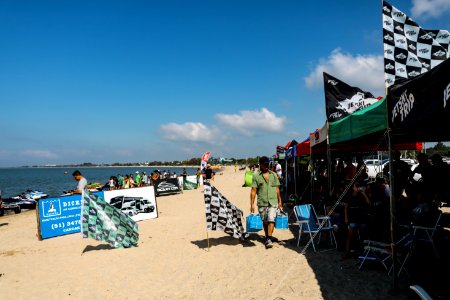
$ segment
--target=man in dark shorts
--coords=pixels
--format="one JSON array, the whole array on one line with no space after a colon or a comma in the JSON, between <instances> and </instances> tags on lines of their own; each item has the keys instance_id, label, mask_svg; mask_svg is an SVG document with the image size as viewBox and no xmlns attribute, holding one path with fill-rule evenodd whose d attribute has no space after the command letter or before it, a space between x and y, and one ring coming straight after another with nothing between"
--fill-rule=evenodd
<instances>
[{"instance_id":1,"label":"man in dark shorts","mask_svg":"<svg viewBox=\"0 0 450 300\"><path fill-rule=\"evenodd\" d=\"M282 208L281 196L280 193L278 176L273 172L269 170L269 159L264 156L259 159L260 172L255 172L253 176L251 193L250 197L251 203L251 213L255 213L255 199L257 194L257 204L259 213L263 222L263 226L265 233L265 248L272 248L275 240L272 236L277 210L277 208Z\"/></svg>"}]
</instances>

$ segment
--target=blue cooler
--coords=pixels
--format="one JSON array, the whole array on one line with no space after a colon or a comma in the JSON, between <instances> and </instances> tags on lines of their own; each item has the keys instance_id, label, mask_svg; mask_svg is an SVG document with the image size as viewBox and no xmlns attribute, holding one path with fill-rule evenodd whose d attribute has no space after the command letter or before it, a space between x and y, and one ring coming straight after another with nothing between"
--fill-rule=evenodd
<instances>
[{"instance_id":1,"label":"blue cooler","mask_svg":"<svg viewBox=\"0 0 450 300\"><path fill-rule=\"evenodd\" d=\"M246 217L246 232L257 232L263 229L263 227L262 220L259 214L251 214Z\"/></svg>"},{"instance_id":2,"label":"blue cooler","mask_svg":"<svg viewBox=\"0 0 450 300\"><path fill-rule=\"evenodd\" d=\"M275 221L275 228L278 229L288 229L288 217L286 213L282 211L278 211L277 214Z\"/></svg>"}]
</instances>

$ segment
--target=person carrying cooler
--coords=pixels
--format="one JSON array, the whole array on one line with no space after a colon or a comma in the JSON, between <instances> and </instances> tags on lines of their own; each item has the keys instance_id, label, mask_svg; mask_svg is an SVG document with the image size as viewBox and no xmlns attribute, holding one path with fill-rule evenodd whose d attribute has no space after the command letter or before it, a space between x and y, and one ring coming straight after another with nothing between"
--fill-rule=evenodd
<instances>
[{"instance_id":1,"label":"person carrying cooler","mask_svg":"<svg viewBox=\"0 0 450 300\"><path fill-rule=\"evenodd\" d=\"M279 186L280 185L278 177L275 173L269 170L269 161L268 157L264 156L259 159L259 164L260 172L255 172L253 176L251 189L250 200L251 207L250 209L251 213L254 213L256 209L255 204L255 199L257 194L257 202L258 210L262 220L265 234L265 245L266 249L273 247L273 243L278 240L272 236L277 212L277 208L282 208L282 204Z\"/></svg>"}]
</instances>

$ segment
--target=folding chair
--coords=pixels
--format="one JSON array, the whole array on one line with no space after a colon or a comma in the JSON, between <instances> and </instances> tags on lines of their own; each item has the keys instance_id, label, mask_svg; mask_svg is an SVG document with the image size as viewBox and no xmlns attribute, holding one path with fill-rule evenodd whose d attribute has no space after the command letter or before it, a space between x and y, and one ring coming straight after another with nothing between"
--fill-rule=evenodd
<instances>
[{"instance_id":1,"label":"folding chair","mask_svg":"<svg viewBox=\"0 0 450 300\"><path fill-rule=\"evenodd\" d=\"M437 213L437 217L436 222L433 227L418 226L414 225L412 226L413 230L413 234L415 237L417 241L422 241L429 242L432 246L432 247L438 258L440 257L438 252L434 244L434 235L437 229L442 215L442 214L441 210Z\"/></svg>"},{"instance_id":2,"label":"folding chair","mask_svg":"<svg viewBox=\"0 0 450 300\"><path fill-rule=\"evenodd\" d=\"M314 208L311 204L305 204L303 205L298 205L294 207L294 213L296 217L297 221L295 224L299 226L299 232L298 236L297 247L299 246L302 234L309 234L310 240L313 246L314 251L316 252L316 249L314 241L314 237L318 234L318 242L320 242L321 232L327 232L330 238L331 244L334 244L337 249L337 243L334 235L333 228L330 222L329 217L317 217Z\"/></svg>"},{"instance_id":3,"label":"folding chair","mask_svg":"<svg viewBox=\"0 0 450 300\"><path fill-rule=\"evenodd\" d=\"M393 270L393 266L392 264L393 260L392 249L391 244L376 241L368 240L362 241L365 245L363 254L359 258L361 262L358 269L361 269L366 261L375 261L381 263L383 267L387 270L389 275ZM403 270L409 277L409 275L405 268L407 262L412 253L415 239L413 234L406 234L395 244L396 254L396 260L400 266L397 275L399 276ZM390 267L387 266L390 261Z\"/></svg>"}]
</instances>

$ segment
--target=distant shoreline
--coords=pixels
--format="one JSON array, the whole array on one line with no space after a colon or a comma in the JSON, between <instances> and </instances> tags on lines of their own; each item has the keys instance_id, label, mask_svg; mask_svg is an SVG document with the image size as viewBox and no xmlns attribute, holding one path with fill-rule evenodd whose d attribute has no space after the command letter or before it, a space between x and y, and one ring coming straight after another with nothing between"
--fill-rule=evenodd
<instances>
[{"instance_id":1,"label":"distant shoreline","mask_svg":"<svg viewBox=\"0 0 450 300\"><path fill-rule=\"evenodd\" d=\"M112 166L95 165L91 166L32 166L26 167L28 166L14 167L0 167L0 169L64 169L91 168L156 168L160 169L169 168L198 168L201 166L195 165L186 165L174 166L156 165L144 166L140 165L120 166ZM219 168L223 168L225 166L219 166Z\"/></svg>"}]
</instances>

